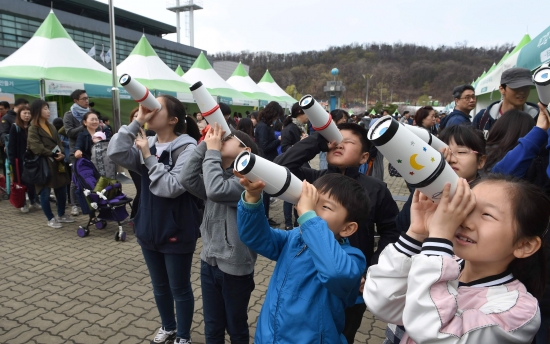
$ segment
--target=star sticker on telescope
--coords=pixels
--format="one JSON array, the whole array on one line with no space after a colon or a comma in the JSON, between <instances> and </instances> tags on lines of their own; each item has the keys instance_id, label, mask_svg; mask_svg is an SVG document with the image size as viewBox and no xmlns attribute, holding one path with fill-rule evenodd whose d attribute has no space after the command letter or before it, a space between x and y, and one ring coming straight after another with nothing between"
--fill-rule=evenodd
<instances>
[{"instance_id":1,"label":"star sticker on telescope","mask_svg":"<svg viewBox=\"0 0 550 344\"><path fill-rule=\"evenodd\" d=\"M403 160L399 159L398 158L397 163L402 163L402 161Z\"/></svg>"},{"instance_id":2,"label":"star sticker on telescope","mask_svg":"<svg viewBox=\"0 0 550 344\"><path fill-rule=\"evenodd\" d=\"M408 173L412 176L413 174L414 176L414 172L410 171L412 172Z\"/></svg>"},{"instance_id":3,"label":"star sticker on telescope","mask_svg":"<svg viewBox=\"0 0 550 344\"><path fill-rule=\"evenodd\" d=\"M427 148L425 147L423 147L423 151L426 152L427 150Z\"/></svg>"},{"instance_id":4,"label":"star sticker on telescope","mask_svg":"<svg viewBox=\"0 0 550 344\"><path fill-rule=\"evenodd\" d=\"M411 145L414 146L415 144L415 142L413 141L411 141Z\"/></svg>"},{"instance_id":5,"label":"star sticker on telescope","mask_svg":"<svg viewBox=\"0 0 550 344\"><path fill-rule=\"evenodd\" d=\"M431 159L432 162L435 162L435 158L433 156Z\"/></svg>"}]
</instances>

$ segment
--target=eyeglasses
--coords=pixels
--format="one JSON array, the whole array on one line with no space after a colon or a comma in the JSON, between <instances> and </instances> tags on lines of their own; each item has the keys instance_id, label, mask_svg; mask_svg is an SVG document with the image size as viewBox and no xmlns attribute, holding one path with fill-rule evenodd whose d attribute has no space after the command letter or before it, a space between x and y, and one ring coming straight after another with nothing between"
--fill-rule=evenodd
<instances>
[{"instance_id":1,"label":"eyeglasses","mask_svg":"<svg viewBox=\"0 0 550 344\"><path fill-rule=\"evenodd\" d=\"M465 149L461 148L454 152L451 150L449 150L450 152L455 158L460 159L465 157L469 154L473 153L475 154L479 154L479 152L469 149Z\"/></svg>"},{"instance_id":2,"label":"eyeglasses","mask_svg":"<svg viewBox=\"0 0 550 344\"><path fill-rule=\"evenodd\" d=\"M88 101L89 99L89 97L83 97L85 98L80 98L79 101Z\"/></svg>"},{"instance_id":3,"label":"eyeglasses","mask_svg":"<svg viewBox=\"0 0 550 344\"><path fill-rule=\"evenodd\" d=\"M470 96L466 96L458 99L464 99L468 101L472 100L476 100L476 96L474 95Z\"/></svg>"}]
</instances>

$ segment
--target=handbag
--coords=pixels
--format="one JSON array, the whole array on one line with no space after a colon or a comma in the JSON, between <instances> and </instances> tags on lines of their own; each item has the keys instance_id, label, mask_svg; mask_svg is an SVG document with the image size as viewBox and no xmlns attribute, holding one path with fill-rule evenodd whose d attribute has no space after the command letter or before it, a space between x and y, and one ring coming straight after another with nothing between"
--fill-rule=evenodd
<instances>
[{"instance_id":1,"label":"handbag","mask_svg":"<svg viewBox=\"0 0 550 344\"><path fill-rule=\"evenodd\" d=\"M402 177L396 169L390 164L388 164L388 171L390 176L395 177Z\"/></svg>"},{"instance_id":2,"label":"handbag","mask_svg":"<svg viewBox=\"0 0 550 344\"><path fill-rule=\"evenodd\" d=\"M25 206L26 200L25 194L27 190L26 186L21 183L21 177L19 169L19 163L18 159L15 160L16 170L16 178L17 176L16 182L12 183L11 187L10 198L10 203L16 208L21 208Z\"/></svg>"},{"instance_id":3,"label":"handbag","mask_svg":"<svg viewBox=\"0 0 550 344\"><path fill-rule=\"evenodd\" d=\"M47 157L33 154L28 148L24 155L23 160L24 172L23 170L22 178L26 183L36 185L46 185L49 181L51 177L51 173L48 164Z\"/></svg>"}]
</instances>

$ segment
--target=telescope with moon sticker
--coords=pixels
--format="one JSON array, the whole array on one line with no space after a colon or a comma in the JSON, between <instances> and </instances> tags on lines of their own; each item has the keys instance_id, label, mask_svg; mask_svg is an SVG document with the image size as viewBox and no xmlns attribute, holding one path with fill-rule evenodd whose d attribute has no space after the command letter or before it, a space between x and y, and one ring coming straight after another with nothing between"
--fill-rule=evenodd
<instances>
[{"instance_id":1,"label":"telescope with moon sticker","mask_svg":"<svg viewBox=\"0 0 550 344\"><path fill-rule=\"evenodd\" d=\"M292 204L297 204L301 194L302 188L302 182L285 167L281 166L247 151L242 151L236 158L234 164L234 169L241 174L246 176L246 178L253 182L260 180L266 184L264 191L273 197L276 197Z\"/></svg>"},{"instance_id":2,"label":"telescope with moon sticker","mask_svg":"<svg viewBox=\"0 0 550 344\"><path fill-rule=\"evenodd\" d=\"M158 101L146 87L136 80L131 78L131 75L125 74L120 77L119 81L120 83L135 101L139 103L146 108L150 110L154 110L163 108Z\"/></svg>"},{"instance_id":3,"label":"telescope with moon sticker","mask_svg":"<svg viewBox=\"0 0 550 344\"><path fill-rule=\"evenodd\" d=\"M443 155L419 137L388 115L381 118L372 126L368 133L368 137L377 148L392 165L401 175L410 186L417 189L437 203L440 201L443 189L446 183L451 183L451 197L455 193L458 180L458 176L444 159Z\"/></svg>"},{"instance_id":4,"label":"telescope with moon sticker","mask_svg":"<svg viewBox=\"0 0 550 344\"><path fill-rule=\"evenodd\" d=\"M204 86L200 80L189 88L201 112L204 119L213 127L214 123L218 123L221 127L224 132L225 130L224 138L231 135L231 131L220 109L219 105L212 97L205 86Z\"/></svg>"}]
</instances>

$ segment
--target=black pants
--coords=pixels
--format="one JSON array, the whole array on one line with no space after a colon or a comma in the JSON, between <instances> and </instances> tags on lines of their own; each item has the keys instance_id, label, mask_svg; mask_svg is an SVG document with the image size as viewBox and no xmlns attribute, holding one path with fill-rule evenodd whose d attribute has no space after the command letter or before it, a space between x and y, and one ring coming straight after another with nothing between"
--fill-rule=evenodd
<instances>
[{"instance_id":1,"label":"black pants","mask_svg":"<svg viewBox=\"0 0 550 344\"><path fill-rule=\"evenodd\" d=\"M343 333L347 340L349 344L353 344L355 335L360 326L362 321L363 315L366 309L366 303L361 303L345 309L345 325Z\"/></svg>"},{"instance_id":2,"label":"black pants","mask_svg":"<svg viewBox=\"0 0 550 344\"><path fill-rule=\"evenodd\" d=\"M130 218L133 219L136 215L139 208L141 189L141 175L133 171L129 171L129 173L135 186L136 190L136 194L133 200L132 204L132 208Z\"/></svg>"},{"instance_id":3,"label":"black pants","mask_svg":"<svg viewBox=\"0 0 550 344\"><path fill-rule=\"evenodd\" d=\"M265 192L263 192L263 201L265 213L266 217L269 218L270 200L271 196L269 195Z\"/></svg>"}]
</instances>

